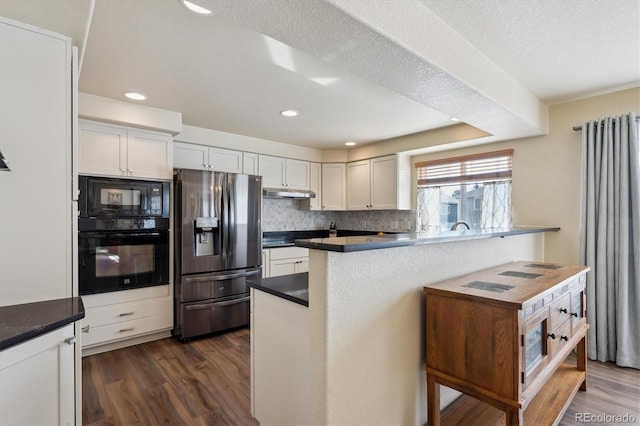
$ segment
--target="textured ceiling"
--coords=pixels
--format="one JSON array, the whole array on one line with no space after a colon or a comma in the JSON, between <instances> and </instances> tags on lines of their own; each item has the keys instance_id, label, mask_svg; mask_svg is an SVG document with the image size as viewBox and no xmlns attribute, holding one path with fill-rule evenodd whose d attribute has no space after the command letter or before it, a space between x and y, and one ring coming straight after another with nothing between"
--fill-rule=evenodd
<instances>
[{"instance_id":1,"label":"textured ceiling","mask_svg":"<svg viewBox=\"0 0 640 426\"><path fill-rule=\"evenodd\" d=\"M96 0L80 78L80 91L122 100L122 92L134 90L148 94L147 105L182 112L184 124L316 148L335 148L350 140L365 143L450 125L451 115L494 135L484 141L543 134L547 125L546 104L640 84L640 3L636 0L599 1L515 0L450 1L436 0L193 0L215 12L213 16L201 17L187 11L175 0ZM82 48L90 12L90 0L0 0L0 15L68 35ZM291 108L302 111L296 119L283 119L278 111Z\"/></svg>"}]
</instances>

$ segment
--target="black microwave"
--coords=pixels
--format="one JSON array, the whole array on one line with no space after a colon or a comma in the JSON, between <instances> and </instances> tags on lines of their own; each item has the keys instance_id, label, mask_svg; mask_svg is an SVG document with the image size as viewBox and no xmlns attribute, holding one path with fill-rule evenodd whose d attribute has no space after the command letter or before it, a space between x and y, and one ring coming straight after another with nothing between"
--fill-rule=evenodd
<instances>
[{"instance_id":1,"label":"black microwave","mask_svg":"<svg viewBox=\"0 0 640 426\"><path fill-rule=\"evenodd\" d=\"M124 179L88 176L79 176L80 195L79 200L79 212L81 218L164 218L168 220L169 216L169 200L170 186L169 182Z\"/></svg>"}]
</instances>

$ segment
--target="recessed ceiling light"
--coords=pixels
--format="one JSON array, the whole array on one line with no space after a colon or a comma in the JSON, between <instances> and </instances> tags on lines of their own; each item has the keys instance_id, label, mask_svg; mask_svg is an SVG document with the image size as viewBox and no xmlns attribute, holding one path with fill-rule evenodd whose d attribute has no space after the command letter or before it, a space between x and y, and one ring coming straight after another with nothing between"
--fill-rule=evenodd
<instances>
[{"instance_id":1,"label":"recessed ceiling light","mask_svg":"<svg viewBox=\"0 0 640 426\"><path fill-rule=\"evenodd\" d=\"M136 92L126 92L125 94L124 92L124 96L130 99L139 101L146 100L146 96L143 94Z\"/></svg>"},{"instance_id":2,"label":"recessed ceiling light","mask_svg":"<svg viewBox=\"0 0 640 426\"><path fill-rule=\"evenodd\" d=\"M280 114L286 117L294 117L299 115L299 112L295 110L284 110L280 112Z\"/></svg>"},{"instance_id":3,"label":"recessed ceiling light","mask_svg":"<svg viewBox=\"0 0 640 426\"><path fill-rule=\"evenodd\" d=\"M452 116L451 118L450 116L450 120L456 122L460 121L461 120L457 118Z\"/></svg>"},{"instance_id":4,"label":"recessed ceiling light","mask_svg":"<svg viewBox=\"0 0 640 426\"><path fill-rule=\"evenodd\" d=\"M348 146L355 146L356 144L356 142L350 141L348 142L346 142L345 145Z\"/></svg>"},{"instance_id":5,"label":"recessed ceiling light","mask_svg":"<svg viewBox=\"0 0 640 426\"><path fill-rule=\"evenodd\" d=\"M191 2L192 1L184 0L179 0L180 4L181 4L189 10L197 14L204 15L208 15L212 13L212 11Z\"/></svg>"}]
</instances>

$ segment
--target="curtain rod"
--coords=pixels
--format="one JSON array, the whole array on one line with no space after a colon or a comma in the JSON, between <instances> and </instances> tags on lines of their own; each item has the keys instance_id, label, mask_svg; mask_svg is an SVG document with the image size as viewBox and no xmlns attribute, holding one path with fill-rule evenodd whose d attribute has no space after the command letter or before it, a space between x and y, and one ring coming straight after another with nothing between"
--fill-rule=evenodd
<instances>
[{"instance_id":1,"label":"curtain rod","mask_svg":"<svg viewBox=\"0 0 640 426\"><path fill-rule=\"evenodd\" d=\"M571 129L574 131L582 131L582 126L575 126ZM640 117L636 117L636 122L640 121ZM614 117L613 122L617 121L616 120ZM603 125L605 123L600 123L600 125Z\"/></svg>"}]
</instances>

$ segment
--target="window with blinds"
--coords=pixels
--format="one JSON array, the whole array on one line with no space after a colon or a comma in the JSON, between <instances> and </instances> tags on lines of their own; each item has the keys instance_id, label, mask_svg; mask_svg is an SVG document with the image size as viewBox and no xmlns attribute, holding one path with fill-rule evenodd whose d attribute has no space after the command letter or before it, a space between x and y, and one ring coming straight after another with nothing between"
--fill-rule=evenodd
<instances>
[{"instance_id":1,"label":"window with blinds","mask_svg":"<svg viewBox=\"0 0 640 426\"><path fill-rule=\"evenodd\" d=\"M457 222L462 221L472 229L489 229L511 227L511 186L513 150L504 150L473 155L416 163L418 188L417 195L417 231L437 231L456 226Z\"/></svg>"},{"instance_id":2,"label":"window with blinds","mask_svg":"<svg viewBox=\"0 0 640 426\"><path fill-rule=\"evenodd\" d=\"M451 184L452 183L464 183L486 181L494 181L507 180L511 179L512 173L512 162L513 150L505 150L478 154L416 163L418 185L421 186Z\"/></svg>"}]
</instances>

